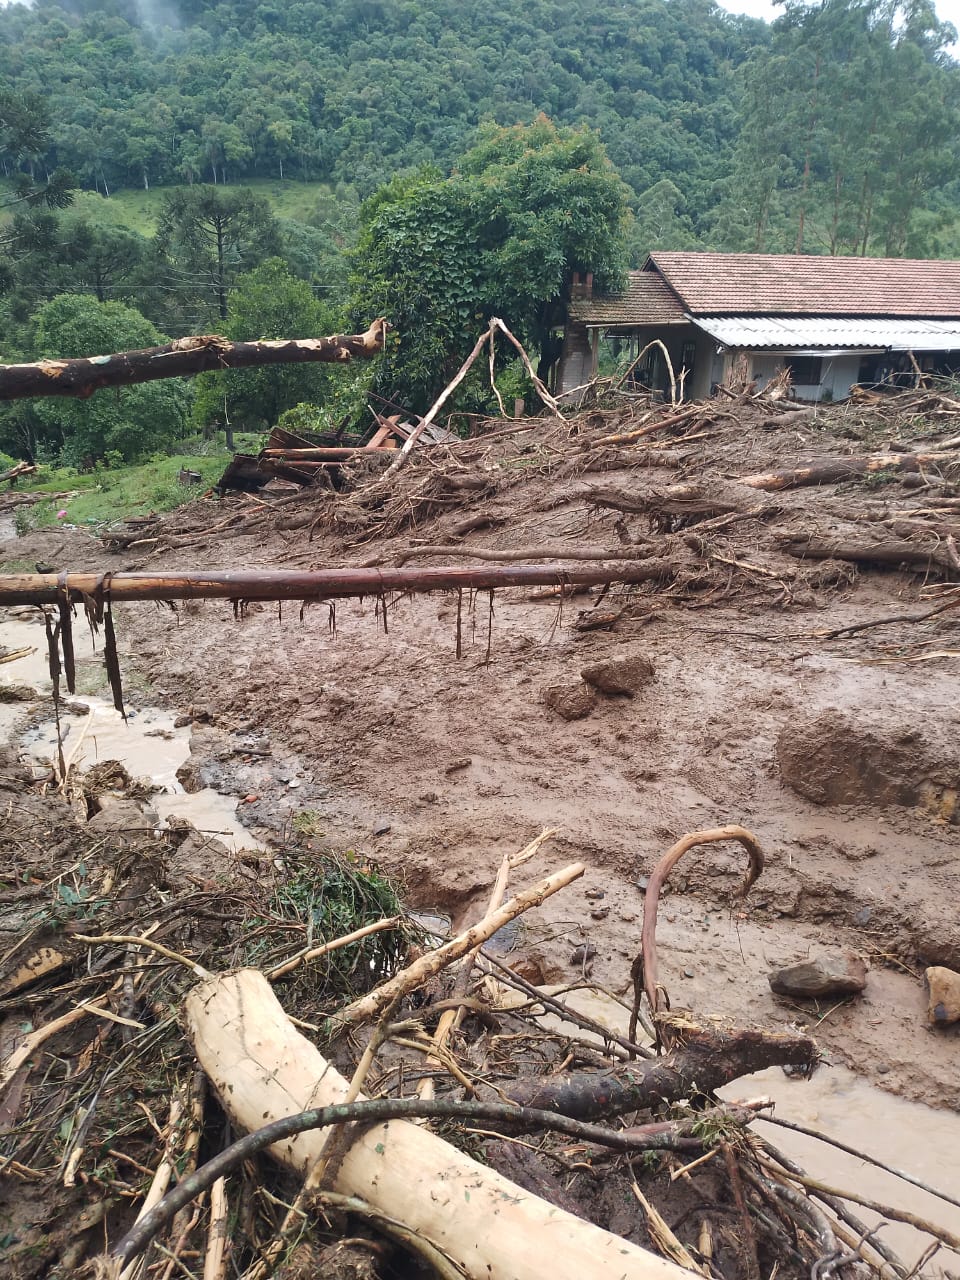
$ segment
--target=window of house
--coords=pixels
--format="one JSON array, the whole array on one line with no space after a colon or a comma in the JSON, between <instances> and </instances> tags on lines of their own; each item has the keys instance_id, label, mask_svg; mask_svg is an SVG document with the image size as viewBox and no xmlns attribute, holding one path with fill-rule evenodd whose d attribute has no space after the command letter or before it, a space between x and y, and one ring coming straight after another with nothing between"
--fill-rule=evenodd
<instances>
[{"instance_id":1,"label":"window of house","mask_svg":"<svg viewBox=\"0 0 960 1280\"><path fill-rule=\"evenodd\" d=\"M790 369L793 384L809 386L818 385L822 382L822 369L823 361L821 357L790 356L785 359L786 366Z\"/></svg>"}]
</instances>

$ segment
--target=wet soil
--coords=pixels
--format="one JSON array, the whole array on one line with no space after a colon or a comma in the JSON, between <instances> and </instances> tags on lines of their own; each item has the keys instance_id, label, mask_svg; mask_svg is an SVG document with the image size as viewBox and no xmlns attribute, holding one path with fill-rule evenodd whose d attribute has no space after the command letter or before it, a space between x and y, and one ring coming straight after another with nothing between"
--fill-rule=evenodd
<instances>
[{"instance_id":1,"label":"wet soil","mask_svg":"<svg viewBox=\"0 0 960 1280\"><path fill-rule=\"evenodd\" d=\"M957 613L826 641L821 633L869 619L923 610L923 577L894 570L822 573L819 565L802 587L778 598L765 590L682 598L651 588L610 591L600 606L621 614L611 630L578 630L579 615L597 604L596 595L560 602L509 590L470 601L438 595L386 602L364 601L283 609L253 604L235 618L229 603L187 604L175 612L144 604L118 608L122 666L151 701L194 714L188 789L209 786L238 795L242 820L264 838L298 820L323 844L360 851L403 880L411 906L446 911L457 924L480 909L504 852L520 847L546 826L559 828L530 874L577 857L587 862L587 876L524 924L517 948L545 981L568 981L580 971L570 958L582 941L597 948L588 968L596 981L623 994L638 946L645 878L666 848L685 832L734 822L753 830L764 848L768 869L743 904L736 895L743 867L731 846L709 846L688 854L675 872L660 914L661 971L675 1005L770 1028L799 1024L813 1030L827 1057L891 1092L938 1107L960 1108L957 1031L927 1028L922 972L928 962L960 966L960 869ZM0 546L0 560L35 556L71 568L304 567L387 559L419 541L444 542L453 519L488 512L496 523L467 541L488 548L575 541L615 545L615 514L586 510L581 477L560 468L464 499L457 509L390 538L274 530L138 559L135 551L108 554L93 540L63 530ZM769 992L768 970L824 953L856 952L872 966L863 998L793 1004ZM655 674L633 697L598 694L581 718L566 719L542 699L547 688L580 689L582 668L610 657L643 658ZM732 433L713 446L708 472L720 477L789 461L810 442L754 440ZM851 484L817 492L821 520L868 514L878 498ZM794 528L810 525L810 490L777 496ZM778 566L748 529L738 554L775 578ZM642 483L674 483L677 471L646 467ZM607 480L637 485L637 472L613 470ZM920 641L940 657L914 661ZM463 656L455 656L458 608Z\"/></svg>"}]
</instances>

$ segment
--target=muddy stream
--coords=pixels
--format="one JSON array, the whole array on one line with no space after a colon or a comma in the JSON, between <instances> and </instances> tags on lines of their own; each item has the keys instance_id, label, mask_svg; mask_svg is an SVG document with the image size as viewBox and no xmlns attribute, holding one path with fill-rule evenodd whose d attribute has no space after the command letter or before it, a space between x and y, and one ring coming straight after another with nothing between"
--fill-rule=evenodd
<instances>
[{"instance_id":1,"label":"muddy stream","mask_svg":"<svg viewBox=\"0 0 960 1280\"><path fill-rule=\"evenodd\" d=\"M722 1091L727 1098L774 1098L777 1114L835 1137L960 1198L960 1115L895 1097L871 1085L843 1066L825 1065L808 1080L793 1080L776 1069L738 1082ZM101 695L102 684L96 679L88 681L97 691L66 695L61 721L65 759L86 768L105 760L119 760L133 778L148 778L156 789L149 802L161 825L171 814L185 818L201 832L215 835L232 850L268 847L238 820L237 809L244 797L223 793L209 786L187 793L176 775L191 755L192 726L174 711L139 703L131 690L127 723ZM37 695L0 703L0 740L17 743L23 758L33 763L38 779L49 777L56 752L56 725L50 714L50 681L43 623L38 610L11 610L0 624L0 651L29 650L15 661L0 664L0 685L27 687ZM761 1123L760 1131L804 1166L812 1176L911 1211L960 1233L960 1209L816 1140ZM924 1251L926 1239L908 1226L892 1222L884 1228L884 1238L912 1266ZM579 991L569 999L592 1016L625 1030L626 1015L620 1005ZM74 629L80 689L101 664L87 628ZM943 1251L928 1270L960 1268L960 1257ZM873 1226L878 1217L865 1209L857 1213ZM429 919L437 923L449 918L440 910Z\"/></svg>"}]
</instances>

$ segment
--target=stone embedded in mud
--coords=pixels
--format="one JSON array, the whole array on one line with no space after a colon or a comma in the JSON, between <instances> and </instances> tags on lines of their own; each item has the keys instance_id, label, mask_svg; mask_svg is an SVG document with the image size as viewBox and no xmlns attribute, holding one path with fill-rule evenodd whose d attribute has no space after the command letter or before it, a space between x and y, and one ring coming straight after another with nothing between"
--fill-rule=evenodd
<instances>
[{"instance_id":1,"label":"stone embedded in mud","mask_svg":"<svg viewBox=\"0 0 960 1280\"><path fill-rule=\"evenodd\" d=\"M960 820L955 800L960 784L960 763L954 743L938 744L920 734L914 727L889 723L884 717L826 711L808 718L792 718L781 731L776 744L776 757L782 781L803 797L819 804L919 805L950 823Z\"/></svg>"},{"instance_id":2,"label":"stone embedded in mud","mask_svg":"<svg viewBox=\"0 0 960 1280\"><path fill-rule=\"evenodd\" d=\"M33 687L25 685L0 686L0 703L39 701L41 695Z\"/></svg>"},{"instance_id":3,"label":"stone embedded in mud","mask_svg":"<svg viewBox=\"0 0 960 1280\"><path fill-rule=\"evenodd\" d=\"M598 700L596 693L584 683L574 685L558 684L545 687L541 692L541 701L567 721L583 718L590 714L597 704Z\"/></svg>"},{"instance_id":4,"label":"stone embedded in mud","mask_svg":"<svg viewBox=\"0 0 960 1280\"><path fill-rule=\"evenodd\" d=\"M138 844L151 837L159 820L157 814L151 810L143 811L135 800L124 798L118 798L90 818L86 826L88 832L118 838L125 843Z\"/></svg>"},{"instance_id":5,"label":"stone embedded in mud","mask_svg":"<svg viewBox=\"0 0 960 1280\"><path fill-rule=\"evenodd\" d=\"M928 1010L928 1019L932 1026L943 1027L960 1022L960 973L941 966L932 966L925 971L925 978L929 989Z\"/></svg>"},{"instance_id":6,"label":"stone embedded in mud","mask_svg":"<svg viewBox=\"0 0 960 1280\"><path fill-rule=\"evenodd\" d=\"M651 662L639 653L606 659L585 666L580 673L586 683L606 695L633 697L639 690L654 679L655 671Z\"/></svg>"},{"instance_id":7,"label":"stone embedded in mud","mask_svg":"<svg viewBox=\"0 0 960 1280\"><path fill-rule=\"evenodd\" d=\"M915 937L915 945L916 953L920 960L929 966L938 966L960 972L960 924L953 915L926 922Z\"/></svg>"},{"instance_id":8,"label":"stone embedded in mud","mask_svg":"<svg viewBox=\"0 0 960 1280\"><path fill-rule=\"evenodd\" d=\"M166 821L180 840L178 848L166 861L166 882L169 889L176 893L184 892L200 885L213 887L227 885L237 880L237 859L222 842L205 833L198 832L187 819L171 814Z\"/></svg>"},{"instance_id":9,"label":"stone embedded in mud","mask_svg":"<svg viewBox=\"0 0 960 1280\"><path fill-rule=\"evenodd\" d=\"M771 972L767 977L772 991L777 994L809 999L829 996L859 994L866 987L867 971L864 961L857 956L847 955L840 961L827 957L823 957Z\"/></svg>"}]
</instances>

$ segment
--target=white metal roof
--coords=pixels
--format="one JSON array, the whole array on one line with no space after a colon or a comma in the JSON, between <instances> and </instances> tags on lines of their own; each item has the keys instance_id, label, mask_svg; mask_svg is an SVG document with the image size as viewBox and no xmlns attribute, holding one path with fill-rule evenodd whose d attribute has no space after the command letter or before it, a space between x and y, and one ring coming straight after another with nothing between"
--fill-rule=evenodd
<instances>
[{"instance_id":1,"label":"white metal roof","mask_svg":"<svg viewBox=\"0 0 960 1280\"><path fill-rule=\"evenodd\" d=\"M813 317L689 316L691 320L725 347L829 349L848 352L851 348L904 351L927 351L960 350L960 320L938 320Z\"/></svg>"}]
</instances>

